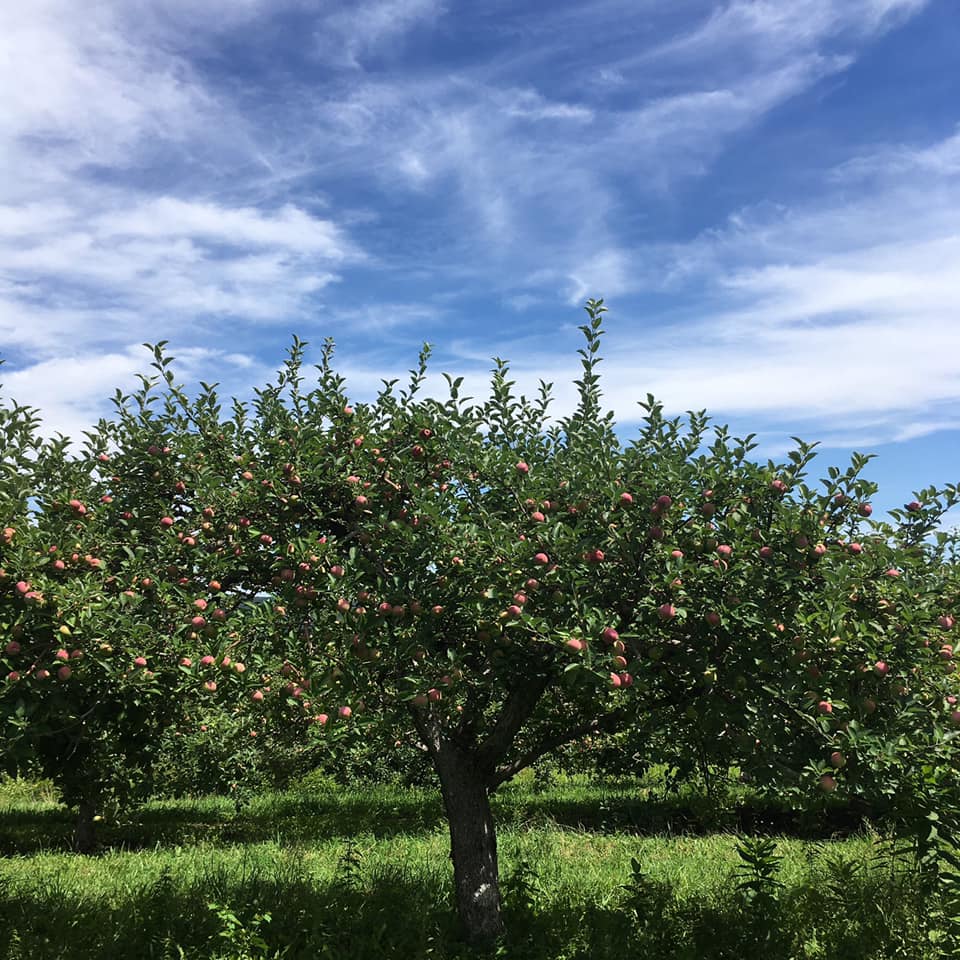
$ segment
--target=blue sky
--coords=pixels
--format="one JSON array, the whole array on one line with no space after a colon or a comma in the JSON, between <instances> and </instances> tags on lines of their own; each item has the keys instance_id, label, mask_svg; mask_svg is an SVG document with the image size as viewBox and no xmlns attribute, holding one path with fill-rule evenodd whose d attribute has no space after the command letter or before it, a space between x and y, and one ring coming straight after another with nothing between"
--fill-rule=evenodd
<instances>
[{"instance_id":1,"label":"blue sky","mask_svg":"<svg viewBox=\"0 0 960 960\"><path fill-rule=\"evenodd\" d=\"M637 401L652 391L672 412L705 408L719 421L760 435L764 455L782 455L792 434L823 442L819 475L854 449L880 454L867 474L882 485L878 506L896 506L927 483L960 482L960 12L954 0L353 0L103 0L35 0L0 6L0 337L5 393L43 409L50 427L76 434L105 410L106 397L149 363L140 343L168 338L185 380L217 380L228 393L246 393L276 368L294 332L314 343L333 335L344 371L360 399L413 364L421 341L435 343L434 369L462 373L481 391L493 356L510 357L518 382L531 389L541 377L557 384L557 413L571 404L583 300L602 295L609 305L604 396L624 424L638 417Z\"/></svg>"}]
</instances>

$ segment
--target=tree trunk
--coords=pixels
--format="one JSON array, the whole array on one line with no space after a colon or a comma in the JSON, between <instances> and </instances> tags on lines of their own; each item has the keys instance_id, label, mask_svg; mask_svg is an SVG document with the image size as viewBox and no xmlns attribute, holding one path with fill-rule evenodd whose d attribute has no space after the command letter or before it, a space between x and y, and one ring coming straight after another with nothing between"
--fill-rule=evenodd
<instances>
[{"instance_id":1,"label":"tree trunk","mask_svg":"<svg viewBox=\"0 0 960 960\"><path fill-rule=\"evenodd\" d=\"M475 947L492 947L503 932L496 838L485 779L478 768L473 754L448 742L441 743L434 757L440 781L450 832L457 910L468 942Z\"/></svg>"},{"instance_id":2,"label":"tree trunk","mask_svg":"<svg viewBox=\"0 0 960 960\"><path fill-rule=\"evenodd\" d=\"M78 804L78 814L75 828L74 845L77 852L84 854L92 853L96 845L94 816L95 810L93 804L85 800Z\"/></svg>"}]
</instances>

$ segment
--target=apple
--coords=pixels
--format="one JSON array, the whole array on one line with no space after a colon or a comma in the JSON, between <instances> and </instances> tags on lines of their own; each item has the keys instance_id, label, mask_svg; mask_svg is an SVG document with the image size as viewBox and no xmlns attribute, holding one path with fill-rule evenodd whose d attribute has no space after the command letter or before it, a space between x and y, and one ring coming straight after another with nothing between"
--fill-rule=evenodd
<instances>
[{"instance_id":1,"label":"apple","mask_svg":"<svg viewBox=\"0 0 960 960\"><path fill-rule=\"evenodd\" d=\"M825 792L832 792L836 789L837 783L834 777L829 774L823 774L820 779L820 789Z\"/></svg>"},{"instance_id":2,"label":"apple","mask_svg":"<svg viewBox=\"0 0 960 960\"><path fill-rule=\"evenodd\" d=\"M717 553L724 558L729 558L732 554L732 546L727 544L719 544L716 549Z\"/></svg>"},{"instance_id":3,"label":"apple","mask_svg":"<svg viewBox=\"0 0 960 960\"><path fill-rule=\"evenodd\" d=\"M211 655L206 655L199 661L201 666L209 666L215 663L215 658Z\"/></svg>"},{"instance_id":4,"label":"apple","mask_svg":"<svg viewBox=\"0 0 960 960\"><path fill-rule=\"evenodd\" d=\"M676 615L676 609L671 603L664 603L658 607L657 612L661 620L666 621L672 620Z\"/></svg>"},{"instance_id":5,"label":"apple","mask_svg":"<svg viewBox=\"0 0 960 960\"><path fill-rule=\"evenodd\" d=\"M584 649L585 645L581 639L575 638L571 638L565 641L565 646L573 652L580 652Z\"/></svg>"},{"instance_id":6,"label":"apple","mask_svg":"<svg viewBox=\"0 0 960 960\"><path fill-rule=\"evenodd\" d=\"M343 567L339 565L334 565L330 567L330 574L335 577L343 577L345 572Z\"/></svg>"},{"instance_id":7,"label":"apple","mask_svg":"<svg viewBox=\"0 0 960 960\"><path fill-rule=\"evenodd\" d=\"M179 665L188 668L192 666L192 662L191 658L187 657L182 657L179 661Z\"/></svg>"},{"instance_id":8,"label":"apple","mask_svg":"<svg viewBox=\"0 0 960 960\"><path fill-rule=\"evenodd\" d=\"M535 554L533 558L534 563L541 565L546 565L550 563L548 555L542 552L538 552L540 553Z\"/></svg>"},{"instance_id":9,"label":"apple","mask_svg":"<svg viewBox=\"0 0 960 960\"><path fill-rule=\"evenodd\" d=\"M71 667L64 665L59 668L57 672L58 678L63 681L69 679L72 674L72 670Z\"/></svg>"},{"instance_id":10,"label":"apple","mask_svg":"<svg viewBox=\"0 0 960 960\"><path fill-rule=\"evenodd\" d=\"M839 769L845 766L846 760L843 754L839 751L833 751L830 755L830 763L834 768Z\"/></svg>"},{"instance_id":11,"label":"apple","mask_svg":"<svg viewBox=\"0 0 960 960\"><path fill-rule=\"evenodd\" d=\"M531 519L536 522L540 523L545 521L546 517L542 512L538 511L531 512Z\"/></svg>"},{"instance_id":12,"label":"apple","mask_svg":"<svg viewBox=\"0 0 960 960\"><path fill-rule=\"evenodd\" d=\"M883 661L877 661L874 665L873 669L875 674L880 677L885 676L889 673L889 666Z\"/></svg>"},{"instance_id":13,"label":"apple","mask_svg":"<svg viewBox=\"0 0 960 960\"><path fill-rule=\"evenodd\" d=\"M772 547L765 545L760 548L758 552L761 559L766 560L772 559L774 552Z\"/></svg>"},{"instance_id":14,"label":"apple","mask_svg":"<svg viewBox=\"0 0 960 960\"><path fill-rule=\"evenodd\" d=\"M817 704L817 711L823 715L830 715L833 711L833 706L829 701L823 700Z\"/></svg>"},{"instance_id":15,"label":"apple","mask_svg":"<svg viewBox=\"0 0 960 960\"><path fill-rule=\"evenodd\" d=\"M684 555L682 551L678 549L672 550L670 556L675 559L682 559Z\"/></svg>"},{"instance_id":16,"label":"apple","mask_svg":"<svg viewBox=\"0 0 960 960\"><path fill-rule=\"evenodd\" d=\"M705 614L705 619L709 626L714 628L720 625L721 619L719 613L712 611Z\"/></svg>"},{"instance_id":17,"label":"apple","mask_svg":"<svg viewBox=\"0 0 960 960\"><path fill-rule=\"evenodd\" d=\"M619 639L619 635L616 629L607 626L601 633L601 639L608 643L613 643Z\"/></svg>"},{"instance_id":18,"label":"apple","mask_svg":"<svg viewBox=\"0 0 960 960\"><path fill-rule=\"evenodd\" d=\"M827 547L822 543L819 543L814 546L812 551L815 556L819 558L825 555L827 551Z\"/></svg>"},{"instance_id":19,"label":"apple","mask_svg":"<svg viewBox=\"0 0 960 960\"><path fill-rule=\"evenodd\" d=\"M859 514L864 517L868 517L872 514L873 510L872 505L866 502L859 505L858 510Z\"/></svg>"},{"instance_id":20,"label":"apple","mask_svg":"<svg viewBox=\"0 0 960 960\"><path fill-rule=\"evenodd\" d=\"M611 672L609 675L611 685L615 688L619 688L622 684L621 677L616 673Z\"/></svg>"},{"instance_id":21,"label":"apple","mask_svg":"<svg viewBox=\"0 0 960 960\"><path fill-rule=\"evenodd\" d=\"M174 523L174 519L168 516L161 517L160 524L161 526L167 528L171 527Z\"/></svg>"},{"instance_id":22,"label":"apple","mask_svg":"<svg viewBox=\"0 0 960 960\"><path fill-rule=\"evenodd\" d=\"M133 661L135 666L143 668L147 666L147 659L142 656L138 656Z\"/></svg>"},{"instance_id":23,"label":"apple","mask_svg":"<svg viewBox=\"0 0 960 960\"><path fill-rule=\"evenodd\" d=\"M209 692L215 692L217 689L217 685L216 681L209 680L204 683L204 688Z\"/></svg>"},{"instance_id":24,"label":"apple","mask_svg":"<svg viewBox=\"0 0 960 960\"><path fill-rule=\"evenodd\" d=\"M940 616L938 619L938 623L940 627L946 630L953 628L956 622L954 616L945 614Z\"/></svg>"},{"instance_id":25,"label":"apple","mask_svg":"<svg viewBox=\"0 0 960 960\"><path fill-rule=\"evenodd\" d=\"M255 702L262 702L264 698L264 694L262 690L254 690L251 695L251 699Z\"/></svg>"},{"instance_id":26,"label":"apple","mask_svg":"<svg viewBox=\"0 0 960 960\"><path fill-rule=\"evenodd\" d=\"M348 719L352 714L352 709L348 706L342 706L338 708L338 714L341 718Z\"/></svg>"},{"instance_id":27,"label":"apple","mask_svg":"<svg viewBox=\"0 0 960 960\"><path fill-rule=\"evenodd\" d=\"M529 467L527 463L523 461L519 461L515 466L515 470L520 474L525 475L529 473Z\"/></svg>"},{"instance_id":28,"label":"apple","mask_svg":"<svg viewBox=\"0 0 960 960\"><path fill-rule=\"evenodd\" d=\"M915 500L910 502L905 505L905 509L909 512L917 512L921 510L923 505L918 501Z\"/></svg>"},{"instance_id":29,"label":"apple","mask_svg":"<svg viewBox=\"0 0 960 960\"><path fill-rule=\"evenodd\" d=\"M20 679L21 674L17 671L11 671L7 677L7 681L14 682Z\"/></svg>"},{"instance_id":30,"label":"apple","mask_svg":"<svg viewBox=\"0 0 960 960\"><path fill-rule=\"evenodd\" d=\"M15 640L11 640L4 646L4 653L11 656L19 654L21 651L21 646L19 642Z\"/></svg>"},{"instance_id":31,"label":"apple","mask_svg":"<svg viewBox=\"0 0 960 960\"><path fill-rule=\"evenodd\" d=\"M66 661L69 660L69 653L64 649L60 649L55 653L55 658L62 661Z\"/></svg>"},{"instance_id":32,"label":"apple","mask_svg":"<svg viewBox=\"0 0 960 960\"><path fill-rule=\"evenodd\" d=\"M622 505L627 506L631 505L633 503L633 499L632 495L628 492L624 492L620 494L619 500Z\"/></svg>"},{"instance_id":33,"label":"apple","mask_svg":"<svg viewBox=\"0 0 960 960\"><path fill-rule=\"evenodd\" d=\"M770 484L770 488L776 492L781 493L785 492L787 489L787 484L783 480L779 479L774 479Z\"/></svg>"}]
</instances>

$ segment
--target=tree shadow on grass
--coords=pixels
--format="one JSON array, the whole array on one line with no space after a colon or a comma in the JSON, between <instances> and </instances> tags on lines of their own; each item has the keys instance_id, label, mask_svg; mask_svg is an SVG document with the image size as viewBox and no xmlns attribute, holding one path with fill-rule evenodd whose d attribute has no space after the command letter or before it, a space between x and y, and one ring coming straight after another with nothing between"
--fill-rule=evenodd
<instances>
[{"instance_id":1,"label":"tree shadow on grass","mask_svg":"<svg viewBox=\"0 0 960 960\"><path fill-rule=\"evenodd\" d=\"M428 835L446 826L439 792L377 789L366 792L355 790L317 794L294 792L279 794L238 807L227 798L203 798L152 802L141 807L124 820L98 825L99 849L136 849L218 843L242 844L273 841L280 844L299 845L363 835L379 838ZM716 805L705 798L668 796L645 797L617 794L602 798L570 799L510 792L494 797L494 815L499 825L540 823L591 832L642 835L704 835L722 830L750 834L788 835L814 840L854 834L864 826L863 811L837 804L822 810L803 812L751 798L735 806ZM0 856L72 850L74 819L69 809L26 807L8 807L0 816Z\"/></svg>"},{"instance_id":2,"label":"tree shadow on grass","mask_svg":"<svg viewBox=\"0 0 960 960\"><path fill-rule=\"evenodd\" d=\"M237 806L225 798L153 802L138 809L126 820L98 825L99 848L128 850L207 843L251 843L273 841L282 844L304 844L361 835L383 838L430 834L445 823L439 798L394 795L387 801L375 794L367 797L358 792L340 796L312 797L299 794L279 794L270 797L269 802ZM74 814L66 807L40 810L27 806L8 808L0 817L0 856L73 849Z\"/></svg>"}]
</instances>

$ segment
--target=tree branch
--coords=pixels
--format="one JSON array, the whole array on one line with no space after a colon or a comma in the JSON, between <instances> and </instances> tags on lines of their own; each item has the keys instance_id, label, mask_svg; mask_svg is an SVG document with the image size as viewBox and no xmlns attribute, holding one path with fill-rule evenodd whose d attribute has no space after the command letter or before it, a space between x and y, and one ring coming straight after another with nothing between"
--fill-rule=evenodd
<instances>
[{"instance_id":1,"label":"tree branch","mask_svg":"<svg viewBox=\"0 0 960 960\"><path fill-rule=\"evenodd\" d=\"M612 732L626 717L626 710L619 710L599 718L595 718L576 727L568 729L544 740L511 763L497 769L488 781L488 788L492 791L541 758L567 743L573 742L591 734Z\"/></svg>"},{"instance_id":2,"label":"tree branch","mask_svg":"<svg viewBox=\"0 0 960 960\"><path fill-rule=\"evenodd\" d=\"M493 772L499 759L506 753L520 729L533 713L538 702L551 683L552 678L546 668L543 673L527 681L522 681L513 687L507 697L492 730L477 750L477 767L488 774Z\"/></svg>"}]
</instances>

